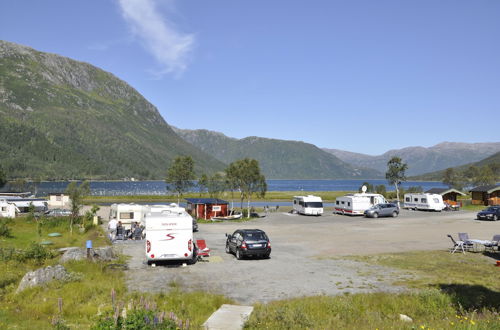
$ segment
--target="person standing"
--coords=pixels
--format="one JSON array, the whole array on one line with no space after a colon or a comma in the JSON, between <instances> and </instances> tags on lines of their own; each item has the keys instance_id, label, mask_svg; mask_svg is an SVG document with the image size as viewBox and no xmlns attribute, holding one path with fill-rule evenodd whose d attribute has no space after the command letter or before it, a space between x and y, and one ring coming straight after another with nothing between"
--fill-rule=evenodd
<instances>
[{"instance_id":1,"label":"person standing","mask_svg":"<svg viewBox=\"0 0 500 330\"><path fill-rule=\"evenodd\" d=\"M117 225L118 223L116 219L114 218L113 218L109 221L108 225L108 229L110 233L110 237L111 241L114 241L116 239Z\"/></svg>"}]
</instances>

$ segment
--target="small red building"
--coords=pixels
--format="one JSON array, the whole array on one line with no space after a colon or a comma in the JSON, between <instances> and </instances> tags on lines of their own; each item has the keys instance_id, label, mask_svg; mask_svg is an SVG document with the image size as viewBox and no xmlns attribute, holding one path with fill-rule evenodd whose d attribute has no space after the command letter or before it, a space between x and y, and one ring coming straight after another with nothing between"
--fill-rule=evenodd
<instances>
[{"instance_id":1,"label":"small red building","mask_svg":"<svg viewBox=\"0 0 500 330\"><path fill-rule=\"evenodd\" d=\"M212 198L186 198L187 204L187 212L192 216L198 219L203 219L208 220L213 218L211 217L228 216L228 202L220 199Z\"/></svg>"}]
</instances>

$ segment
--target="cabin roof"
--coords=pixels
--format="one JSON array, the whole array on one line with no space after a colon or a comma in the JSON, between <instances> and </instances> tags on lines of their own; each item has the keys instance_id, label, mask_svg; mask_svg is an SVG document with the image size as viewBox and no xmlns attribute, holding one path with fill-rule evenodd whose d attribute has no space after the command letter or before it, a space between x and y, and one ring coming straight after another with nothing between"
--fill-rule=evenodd
<instances>
[{"instance_id":1,"label":"cabin roof","mask_svg":"<svg viewBox=\"0 0 500 330\"><path fill-rule=\"evenodd\" d=\"M500 185L485 185L481 186L475 187L470 190L470 192L482 192L491 193L495 191L500 190Z\"/></svg>"},{"instance_id":2,"label":"cabin roof","mask_svg":"<svg viewBox=\"0 0 500 330\"><path fill-rule=\"evenodd\" d=\"M425 192L425 193L434 194L438 194L443 195L454 192L463 196L467 195L466 194L458 190L451 188L433 188L426 191Z\"/></svg>"},{"instance_id":3,"label":"cabin roof","mask_svg":"<svg viewBox=\"0 0 500 330\"><path fill-rule=\"evenodd\" d=\"M188 203L195 204L228 204L228 202L220 199L214 198L187 198L185 199Z\"/></svg>"}]
</instances>

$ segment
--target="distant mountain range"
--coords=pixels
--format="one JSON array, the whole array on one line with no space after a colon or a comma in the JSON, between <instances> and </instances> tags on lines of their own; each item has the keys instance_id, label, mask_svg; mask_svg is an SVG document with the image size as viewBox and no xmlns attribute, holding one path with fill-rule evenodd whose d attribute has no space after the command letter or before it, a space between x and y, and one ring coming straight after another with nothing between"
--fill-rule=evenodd
<instances>
[{"instance_id":1,"label":"distant mountain range","mask_svg":"<svg viewBox=\"0 0 500 330\"><path fill-rule=\"evenodd\" d=\"M394 156L400 157L408 166L407 175L412 176L432 172L479 161L492 155L500 151L500 142L484 143L466 143L444 142L428 148L422 147L410 147L388 151L382 155L374 156L334 149L323 149L347 163L357 166L371 168L386 173L388 160Z\"/></svg>"},{"instance_id":2,"label":"distant mountain range","mask_svg":"<svg viewBox=\"0 0 500 330\"><path fill-rule=\"evenodd\" d=\"M292 141L254 137L249 137L241 139L230 138L221 133L205 130L187 130L174 128L175 132L188 142L227 164L246 157L257 159L266 178L279 179L315 179L378 178L382 177L382 172L357 166L353 166L311 144L297 141Z\"/></svg>"},{"instance_id":3,"label":"distant mountain range","mask_svg":"<svg viewBox=\"0 0 500 330\"><path fill-rule=\"evenodd\" d=\"M462 172L471 166L482 167L487 165L496 164L500 167L500 152L498 152L480 161L467 164L455 167L451 167L458 173ZM440 181L443 179L445 170L440 170L442 171L437 171L420 175L413 177L417 180L432 181Z\"/></svg>"},{"instance_id":4,"label":"distant mountain range","mask_svg":"<svg viewBox=\"0 0 500 330\"><path fill-rule=\"evenodd\" d=\"M116 179L126 177L133 177L145 179L163 179L170 162L178 155L193 156L198 173L219 171L226 167L223 163L186 142L173 132L154 106L129 85L111 74L86 63L78 62L62 56L40 52L24 46L0 40L0 155L0 164L9 177L21 177L61 179L89 178Z\"/></svg>"}]
</instances>

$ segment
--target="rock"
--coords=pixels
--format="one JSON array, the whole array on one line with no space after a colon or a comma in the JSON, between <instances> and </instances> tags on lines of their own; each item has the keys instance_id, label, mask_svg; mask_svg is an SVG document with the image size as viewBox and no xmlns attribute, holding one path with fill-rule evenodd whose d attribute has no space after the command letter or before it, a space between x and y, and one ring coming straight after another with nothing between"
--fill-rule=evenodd
<instances>
[{"instance_id":1,"label":"rock","mask_svg":"<svg viewBox=\"0 0 500 330\"><path fill-rule=\"evenodd\" d=\"M57 265L55 266L50 266L26 273L22 279L16 292L16 294L27 288L30 288L35 286L39 286L54 280L65 280L71 277L70 275L62 265Z\"/></svg>"},{"instance_id":2,"label":"rock","mask_svg":"<svg viewBox=\"0 0 500 330\"><path fill-rule=\"evenodd\" d=\"M403 314L399 314L399 317L401 321L407 322L411 322L414 320L408 316Z\"/></svg>"},{"instance_id":3,"label":"rock","mask_svg":"<svg viewBox=\"0 0 500 330\"><path fill-rule=\"evenodd\" d=\"M91 249L91 254L92 260L110 261L116 258L116 256L112 247L108 246L94 249ZM64 263L68 261L75 260L80 260L87 259L87 250L82 248L68 248L61 257L60 263Z\"/></svg>"}]
</instances>

